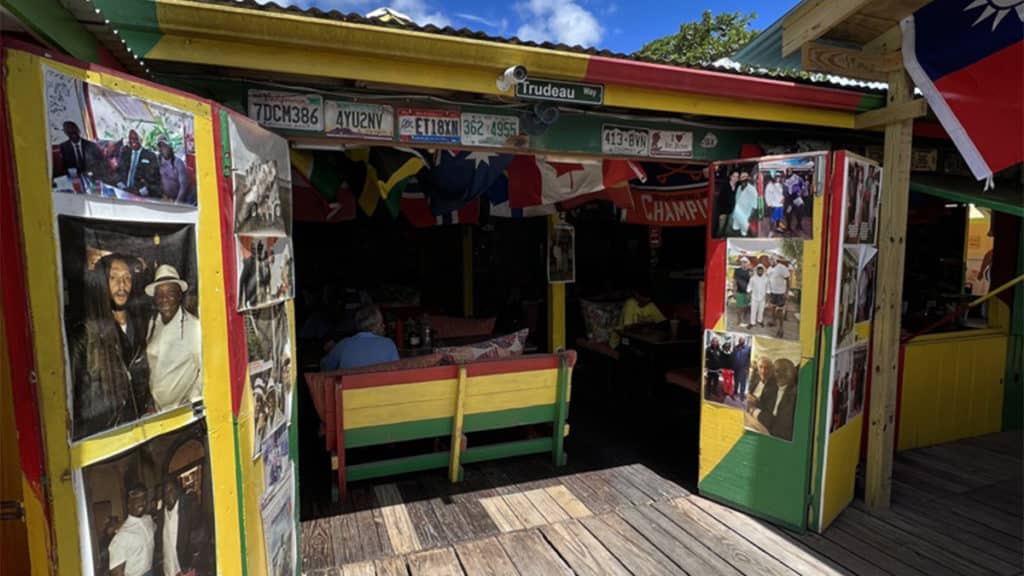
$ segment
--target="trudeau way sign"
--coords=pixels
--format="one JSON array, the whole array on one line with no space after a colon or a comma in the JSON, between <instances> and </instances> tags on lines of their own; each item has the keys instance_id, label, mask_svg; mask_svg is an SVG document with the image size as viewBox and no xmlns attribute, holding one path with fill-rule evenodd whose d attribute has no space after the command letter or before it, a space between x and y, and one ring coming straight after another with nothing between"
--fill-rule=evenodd
<instances>
[{"instance_id":1,"label":"trudeau way sign","mask_svg":"<svg viewBox=\"0 0 1024 576\"><path fill-rule=\"evenodd\" d=\"M538 100L593 105L599 105L603 104L604 85L590 84L537 79L529 79L515 86L516 98L530 100Z\"/></svg>"}]
</instances>

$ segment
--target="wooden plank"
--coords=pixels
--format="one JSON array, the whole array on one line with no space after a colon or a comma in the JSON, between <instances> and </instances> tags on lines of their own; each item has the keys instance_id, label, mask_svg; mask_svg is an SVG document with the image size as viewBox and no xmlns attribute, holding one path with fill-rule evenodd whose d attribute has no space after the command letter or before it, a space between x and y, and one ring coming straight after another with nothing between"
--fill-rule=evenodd
<instances>
[{"instance_id":1,"label":"wooden plank","mask_svg":"<svg viewBox=\"0 0 1024 576\"><path fill-rule=\"evenodd\" d=\"M1022 519L1002 510L998 510L985 506L979 506L966 497L961 496L950 499L948 503L951 510L960 516L971 519L979 523L990 527L1019 540L1022 538Z\"/></svg>"},{"instance_id":2,"label":"wooden plank","mask_svg":"<svg viewBox=\"0 0 1024 576\"><path fill-rule=\"evenodd\" d=\"M432 508L440 524L448 544L466 540L475 539L470 519L465 510L454 501L452 497L448 496L445 492L450 486L440 478L432 475L425 475L420 478L420 482L426 493L433 494L438 496L426 500Z\"/></svg>"},{"instance_id":3,"label":"wooden plank","mask_svg":"<svg viewBox=\"0 0 1024 576\"><path fill-rule=\"evenodd\" d=\"M664 554L689 574L694 575L736 576L740 574L735 568L652 507L651 506L621 508L616 512Z\"/></svg>"},{"instance_id":4,"label":"wooden plank","mask_svg":"<svg viewBox=\"0 0 1024 576\"><path fill-rule=\"evenodd\" d=\"M606 574L628 576L630 573L593 535L577 522L571 521L546 526L541 529L548 541L568 564L575 574L587 576L592 575L596 576Z\"/></svg>"},{"instance_id":5,"label":"wooden plank","mask_svg":"<svg viewBox=\"0 0 1024 576\"><path fill-rule=\"evenodd\" d=\"M980 489L971 491L967 495L972 499L990 506L1005 510L1018 518L1024 515L1024 500L1022 496L1024 485L1019 478L993 484Z\"/></svg>"},{"instance_id":6,"label":"wooden plank","mask_svg":"<svg viewBox=\"0 0 1024 576\"><path fill-rule=\"evenodd\" d=\"M906 520L914 525L918 525L943 534L956 541L963 547L969 547L991 556L1012 564L1020 564L1023 557L1020 541L971 520L957 517L951 513L921 513L897 504L884 518L890 514Z\"/></svg>"},{"instance_id":7,"label":"wooden plank","mask_svg":"<svg viewBox=\"0 0 1024 576\"><path fill-rule=\"evenodd\" d=\"M560 480L561 485L565 486L576 498L592 512L596 514L604 513L612 510L615 507L605 499L580 478L578 474L574 474L561 477Z\"/></svg>"},{"instance_id":8,"label":"wooden plank","mask_svg":"<svg viewBox=\"0 0 1024 576\"><path fill-rule=\"evenodd\" d=\"M362 553L357 549L352 547L350 539L350 522L347 515L341 515L325 519L328 523L328 529L332 535L332 541L334 552L334 561L336 565L340 565L354 561Z\"/></svg>"},{"instance_id":9,"label":"wooden plank","mask_svg":"<svg viewBox=\"0 0 1024 576\"><path fill-rule=\"evenodd\" d=\"M342 566L341 572L342 576L376 576L375 564L371 561L364 561L362 562L352 563Z\"/></svg>"},{"instance_id":10,"label":"wooden plank","mask_svg":"<svg viewBox=\"0 0 1024 576\"><path fill-rule=\"evenodd\" d=\"M1024 441L1019 430L1017 431L1001 432L962 440L952 444L958 446L968 446L1003 455L1018 460L1022 460L1022 452L1024 452Z\"/></svg>"},{"instance_id":11,"label":"wooden plank","mask_svg":"<svg viewBox=\"0 0 1024 576\"><path fill-rule=\"evenodd\" d=\"M559 485L546 488L544 489L560 507L564 510L566 514L572 518L579 518L589 516L593 514L567 487L559 483Z\"/></svg>"},{"instance_id":12,"label":"wooden plank","mask_svg":"<svg viewBox=\"0 0 1024 576\"><path fill-rule=\"evenodd\" d=\"M685 572L657 549L620 517L613 513L607 513L602 515L585 518L579 520L595 538L617 558L632 574L656 576L666 574L685 574Z\"/></svg>"},{"instance_id":13,"label":"wooden plank","mask_svg":"<svg viewBox=\"0 0 1024 576\"><path fill-rule=\"evenodd\" d=\"M918 454L943 460L963 473L974 476L981 475L994 481L999 481L1021 476L1021 458L996 453L988 450L953 444L934 446L908 452L908 454Z\"/></svg>"},{"instance_id":14,"label":"wooden plank","mask_svg":"<svg viewBox=\"0 0 1024 576\"><path fill-rule=\"evenodd\" d=\"M902 53L898 51L881 54L815 42L810 42L801 46L801 68L806 71L828 73L848 77L883 82L887 80L887 73L903 69Z\"/></svg>"},{"instance_id":15,"label":"wooden plank","mask_svg":"<svg viewBox=\"0 0 1024 576\"><path fill-rule=\"evenodd\" d=\"M643 505L650 504L654 500L641 490L632 484L626 476L621 471L616 468L611 468L592 472L590 474L601 477L609 485L626 498L629 504L636 505Z\"/></svg>"},{"instance_id":16,"label":"wooden plank","mask_svg":"<svg viewBox=\"0 0 1024 576\"><path fill-rule=\"evenodd\" d=\"M926 116L928 111L927 102L922 98L890 104L882 108L857 114L854 119L854 129L859 130L867 130L882 127L894 123Z\"/></svg>"},{"instance_id":17,"label":"wooden plank","mask_svg":"<svg viewBox=\"0 0 1024 576\"><path fill-rule=\"evenodd\" d=\"M534 489L524 492L524 494L545 519L548 524L552 523L564 521L571 518L546 491L546 489Z\"/></svg>"},{"instance_id":18,"label":"wooden plank","mask_svg":"<svg viewBox=\"0 0 1024 576\"><path fill-rule=\"evenodd\" d=\"M901 50L902 46L902 32L899 25L895 25L874 39L864 44L862 51L872 53L886 53Z\"/></svg>"},{"instance_id":19,"label":"wooden plank","mask_svg":"<svg viewBox=\"0 0 1024 576\"><path fill-rule=\"evenodd\" d=\"M890 506L900 338L906 236L913 120L905 119L885 127L882 195L878 226L878 279L874 318L875 334L872 340L872 401L869 407L867 461L865 479L865 500L871 510L885 510ZM889 74L887 101L889 106L912 100L911 82L904 71Z\"/></svg>"},{"instance_id":20,"label":"wooden plank","mask_svg":"<svg viewBox=\"0 0 1024 576\"><path fill-rule=\"evenodd\" d=\"M479 502L489 516L500 532L509 532L524 529L525 527L501 495L491 496L492 497L481 498Z\"/></svg>"},{"instance_id":21,"label":"wooden plank","mask_svg":"<svg viewBox=\"0 0 1024 576\"><path fill-rule=\"evenodd\" d=\"M408 572L405 560L399 557L393 557L379 559L374 561L377 576L407 576Z\"/></svg>"},{"instance_id":22,"label":"wooden plank","mask_svg":"<svg viewBox=\"0 0 1024 576\"><path fill-rule=\"evenodd\" d=\"M828 559L833 563L841 567L842 571L850 575L863 576L888 576L890 573L873 564L834 542L819 534L810 532L791 536L809 549Z\"/></svg>"},{"instance_id":23,"label":"wooden plank","mask_svg":"<svg viewBox=\"0 0 1024 576\"><path fill-rule=\"evenodd\" d=\"M900 495L897 503L892 509L893 513L906 517L910 521L922 523L934 523L954 529L959 533L972 535L1013 554L1015 560L1022 557L1024 553L1024 544L1018 539L968 518L959 515L952 511L943 501L917 500L911 499ZM866 505L860 502L855 502L855 506L866 510ZM896 488L902 489L901 485L895 483Z\"/></svg>"},{"instance_id":24,"label":"wooden plank","mask_svg":"<svg viewBox=\"0 0 1024 576\"><path fill-rule=\"evenodd\" d=\"M451 444L449 468L449 480L454 483L461 479L461 457L465 408L465 400L467 375L465 366L459 367L455 409L453 420L453 429L451 437ZM472 283L471 279L466 282ZM468 298L472 298L471 293Z\"/></svg>"},{"instance_id":25,"label":"wooden plank","mask_svg":"<svg viewBox=\"0 0 1024 576\"><path fill-rule=\"evenodd\" d=\"M381 512L389 536L391 548L396 554L405 554L422 549L422 545L419 540L417 534L406 507L402 501L399 491L395 484L387 484L374 487L378 501L382 504Z\"/></svg>"},{"instance_id":26,"label":"wooden plank","mask_svg":"<svg viewBox=\"0 0 1024 576\"><path fill-rule=\"evenodd\" d=\"M813 0L806 3L806 7L798 14L793 14L783 20L783 35L782 56L786 57L800 49L802 45L820 38L837 25L856 13L872 0L847 0L843 2L838 2L823 0Z\"/></svg>"},{"instance_id":27,"label":"wooden plank","mask_svg":"<svg viewBox=\"0 0 1024 576\"><path fill-rule=\"evenodd\" d=\"M850 508L836 520L832 527L840 529L875 549L875 553L888 555L906 565L930 575L953 575L962 573L948 565L920 552L921 543L894 529L887 530L883 522L865 522L866 514L857 515L855 508Z\"/></svg>"},{"instance_id":28,"label":"wooden plank","mask_svg":"<svg viewBox=\"0 0 1024 576\"><path fill-rule=\"evenodd\" d=\"M894 466L901 463L907 466L916 468L924 472L957 484L962 487L964 491L981 487L998 481L998 477L991 474L983 468L968 463L954 464L927 452L916 450L910 450L899 454L894 462Z\"/></svg>"},{"instance_id":29,"label":"wooden plank","mask_svg":"<svg viewBox=\"0 0 1024 576\"><path fill-rule=\"evenodd\" d=\"M448 544L444 530L434 511L431 501L434 497L417 480L409 480L397 483L408 514L413 523L418 538L423 548L427 549L444 546Z\"/></svg>"},{"instance_id":30,"label":"wooden plank","mask_svg":"<svg viewBox=\"0 0 1024 576\"><path fill-rule=\"evenodd\" d=\"M454 547L467 576L517 576L519 573L495 537L488 537L483 539L458 543Z\"/></svg>"},{"instance_id":31,"label":"wooden plank","mask_svg":"<svg viewBox=\"0 0 1024 576\"><path fill-rule=\"evenodd\" d=\"M890 574L894 576L920 576L921 572L881 549L848 532L834 522L823 535L836 545L849 551L864 561L868 562L875 566L885 574Z\"/></svg>"},{"instance_id":32,"label":"wooden plank","mask_svg":"<svg viewBox=\"0 0 1024 576\"><path fill-rule=\"evenodd\" d=\"M502 547L519 572L524 575L551 575L558 574L569 575L573 573L536 530L523 531L501 534L497 538Z\"/></svg>"},{"instance_id":33,"label":"wooden plank","mask_svg":"<svg viewBox=\"0 0 1024 576\"><path fill-rule=\"evenodd\" d=\"M545 525L547 521L523 492L514 492L503 496L506 503L524 527L529 528Z\"/></svg>"},{"instance_id":34,"label":"wooden plank","mask_svg":"<svg viewBox=\"0 0 1024 576\"><path fill-rule=\"evenodd\" d=\"M685 497L668 502L654 504L655 508L692 536L700 541L743 573L771 574L778 576L793 576L794 572L780 562L727 528L691 503Z\"/></svg>"},{"instance_id":35,"label":"wooden plank","mask_svg":"<svg viewBox=\"0 0 1024 576\"><path fill-rule=\"evenodd\" d=\"M460 509L468 521L471 533L475 539L495 535L500 531L490 517L488 513L479 502L480 497L493 494L484 476L478 471L466 471L462 482L454 486L455 491L450 497Z\"/></svg>"},{"instance_id":36,"label":"wooden plank","mask_svg":"<svg viewBox=\"0 0 1024 576\"><path fill-rule=\"evenodd\" d=\"M373 529L376 533L375 555L389 555L394 552L391 548L390 541L381 511L381 507L375 496L374 491L368 487L360 487L349 492L349 497L354 508L361 511L365 510L369 511L373 525Z\"/></svg>"},{"instance_id":37,"label":"wooden plank","mask_svg":"<svg viewBox=\"0 0 1024 576\"><path fill-rule=\"evenodd\" d=\"M690 492L686 489L678 484L658 474L646 466L639 464L633 464L626 467L631 474L639 480L645 482L660 493L664 497L670 499L680 497L689 496Z\"/></svg>"},{"instance_id":38,"label":"wooden plank","mask_svg":"<svg viewBox=\"0 0 1024 576\"><path fill-rule=\"evenodd\" d=\"M302 523L302 550L303 568L310 570L337 566L334 556L334 545L331 539L330 522L328 518L321 518Z\"/></svg>"},{"instance_id":39,"label":"wooden plank","mask_svg":"<svg viewBox=\"0 0 1024 576\"><path fill-rule=\"evenodd\" d=\"M454 551L450 548L440 548L416 553L408 556L407 560L409 571L412 576L463 576L464 573Z\"/></svg>"},{"instance_id":40,"label":"wooden plank","mask_svg":"<svg viewBox=\"0 0 1024 576\"><path fill-rule=\"evenodd\" d=\"M706 499L692 496L688 501L766 552L799 574L839 575L839 571L827 563L820 560L782 535L781 531L756 520L746 515Z\"/></svg>"}]
</instances>

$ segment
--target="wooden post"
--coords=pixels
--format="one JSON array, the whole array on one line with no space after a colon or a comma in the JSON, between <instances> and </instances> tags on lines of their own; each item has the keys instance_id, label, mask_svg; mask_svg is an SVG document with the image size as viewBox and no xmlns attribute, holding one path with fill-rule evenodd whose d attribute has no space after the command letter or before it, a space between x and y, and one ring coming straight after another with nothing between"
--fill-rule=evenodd
<instances>
[{"instance_id":1,"label":"wooden post","mask_svg":"<svg viewBox=\"0 0 1024 576\"><path fill-rule=\"evenodd\" d=\"M865 502L870 510L886 510L890 505L896 407L904 269L913 120L904 119L885 126L883 178L878 237L878 280L872 341L873 360L867 455ZM904 70L888 75L888 107L904 103L912 99L912 85Z\"/></svg>"},{"instance_id":2,"label":"wooden post","mask_svg":"<svg viewBox=\"0 0 1024 576\"><path fill-rule=\"evenodd\" d=\"M462 230L462 252L463 274L463 316L470 319L474 314L474 277L473 244L473 229L471 225L463 225Z\"/></svg>"},{"instance_id":3,"label":"wooden post","mask_svg":"<svg viewBox=\"0 0 1024 576\"><path fill-rule=\"evenodd\" d=\"M555 466L563 466L566 462L564 450L565 428L567 419L568 407L569 366L564 353L560 360L556 393L555 416L553 427L553 461Z\"/></svg>"},{"instance_id":4,"label":"wooden post","mask_svg":"<svg viewBox=\"0 0 1024 576\"><path fill-rule=\"evenodd\" d=\"M565 284L559 283L548 283L548 315L549 351L553 353L565 348L566 335L565 326ZM561 221L557 213L549 216L548 234L550 238L553 227ZM545 248L545 266L548 266L547 259L547 248Z\"/></svg>"},{"instance_id":5,"label":"wooden post","mask_svg":"<svg viewBox=\"0 0 1024 576\"><path fill-rule=\"evenodd\" d=\"M461 456L462 450L462 439L464 427L464 411L467 377L467 370L465 366L459 366L455 411L453 421L450 452L449 475L450 481L454 483L459 482L462 478Z\"/></svg>"}]
</instances>

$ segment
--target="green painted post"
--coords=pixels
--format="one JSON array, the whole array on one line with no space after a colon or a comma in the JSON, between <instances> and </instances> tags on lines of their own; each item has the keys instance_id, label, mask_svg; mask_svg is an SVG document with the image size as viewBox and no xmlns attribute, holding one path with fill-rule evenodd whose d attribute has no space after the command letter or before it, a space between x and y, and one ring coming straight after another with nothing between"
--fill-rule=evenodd
<instances>
[{"instance_id":1,"label":"green painted post","mask_svg":"<svg viewBox=\"0 0 1024 576\"><path fill-rule=\"evenodd\" d=\"M566 356L562 353L561 357L556 394L555 418L553 429L553 451L554 465L561 466L566 463L566 458L564 452L564 430L567 418L568 400L568 368Z\"/></svg>"},{"instance_id":2,"label":"green painted post","mask_svg":"<svg viewBox=\"0 0 1024 576\"><path fill-rule=\"evenodd\" d=\"M1009 332L1005 375L1004 379L1003 430L1020 430L1024 421L1024 284L1018 284L1014 289L1014 294L1011 311L1011 322ZM1021 225L1018 251L1017 274L1024 274L1024 225Z\"/></svg>"}]
</instances>

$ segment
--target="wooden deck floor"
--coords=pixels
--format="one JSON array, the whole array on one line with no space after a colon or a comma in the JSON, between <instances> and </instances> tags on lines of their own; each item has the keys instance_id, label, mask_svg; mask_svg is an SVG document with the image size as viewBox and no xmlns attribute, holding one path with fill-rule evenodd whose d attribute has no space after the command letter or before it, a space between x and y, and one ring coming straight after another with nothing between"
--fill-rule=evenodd
<instances>
[{"instance_id":1,"label":"wooden deck floor","mask_svg":"<svg viewBox=\"0 0 1024 576\"><path fill-rule=\"evenodd\" d=\"M303 522L301 554L304 574L339 576L359 575L594 574L768 574L772 575L837 574L907 575L936 574L970 575L993 574L1008 576L1022 574L1022 454L1021 432L991 436L900 454L895 463L893 510L878 516L869 515L858 501L842 515L824 535L790 533L698 496L638 464L579 472L552 469L543 459L533 458L466 468L466 482L452 487L439 473L353 487L347 509L340 515Z\"/></svg>"}]
</instances>

